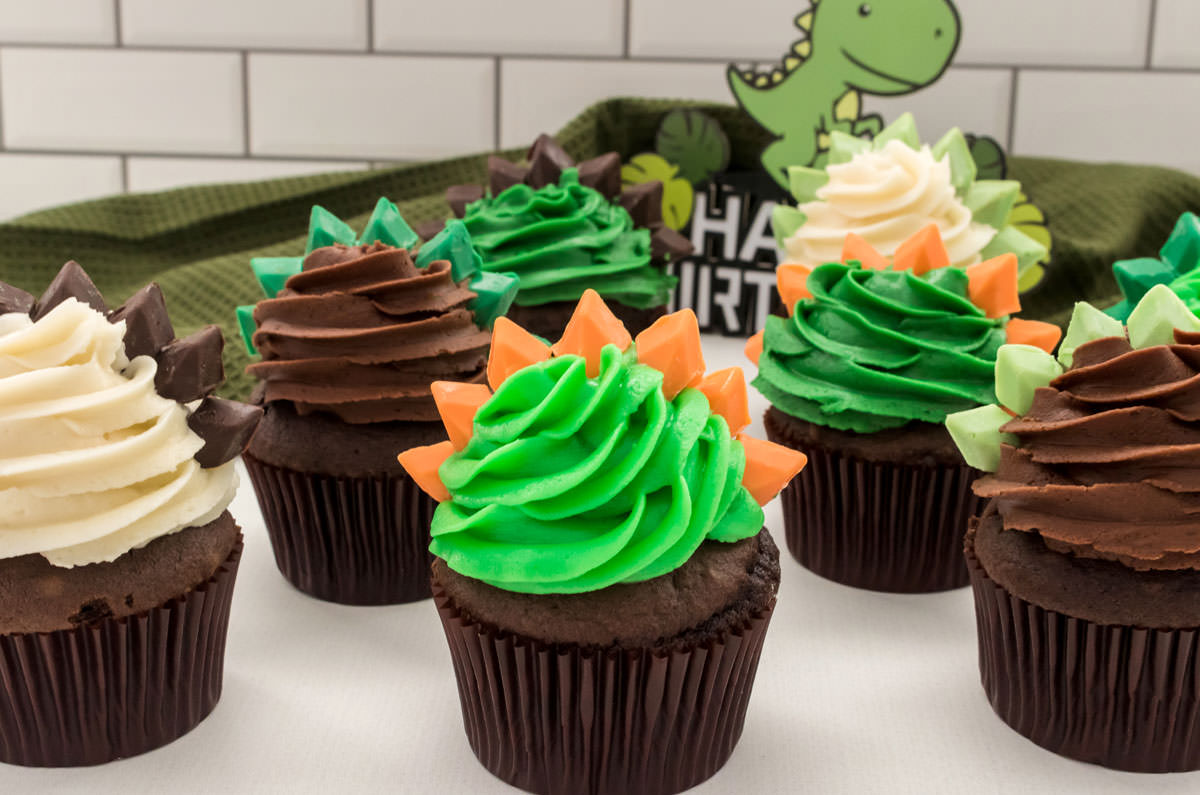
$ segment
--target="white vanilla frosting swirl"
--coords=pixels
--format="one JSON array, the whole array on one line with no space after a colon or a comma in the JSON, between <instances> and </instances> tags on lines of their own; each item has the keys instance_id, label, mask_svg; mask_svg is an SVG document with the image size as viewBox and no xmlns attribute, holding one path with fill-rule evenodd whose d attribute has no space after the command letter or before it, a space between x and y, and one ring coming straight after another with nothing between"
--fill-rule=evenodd
<instances>
[{"instance_id":1,"label":"white vanilla frosting swirl","mask_svg":"<svg viewBox=\"0 0 1200 795\"><path fill-rule=\"evenodd\" d=\"M156 361L147 355L128 361L124 347L125 322L111 323L102 314L71 297L35 323L25 313L0 314L0 559L40 552L54 565L68 567L108 561L186 527L206 524L221 514L232 500L237 483L232 462L206 470L192 457L205 443L187 424L188 408L155 392Z\"/></svg>"},{"instance_id":2,"label":"white vanilla frosting swirl","mask_svg":"<svg viewBox=\"0 0 1200 795\"><path fill-rule=\"evenodd\" d=\"M830 180L816 191L817 199L798 206L807 219L784 243L790 260L813 266L840 260L846 234L853 231L884 255L891 256L900 244L929 224L936 223L953 265L961 267L979 262L981 251L997 233L992 227L973 221L972 214L955 193L948 156L936 161L927 145L915 150L899 140L891 140L879 150L858 153L848 162L826 167Z\"/></svg>"}]
</instances>

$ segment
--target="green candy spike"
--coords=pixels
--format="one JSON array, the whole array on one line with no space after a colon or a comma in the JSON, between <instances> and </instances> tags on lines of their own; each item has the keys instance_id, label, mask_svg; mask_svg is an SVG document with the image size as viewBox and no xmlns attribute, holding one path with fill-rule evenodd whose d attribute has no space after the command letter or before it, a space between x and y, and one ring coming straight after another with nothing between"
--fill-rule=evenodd
<instances>
[{"instance_id":1,"label":"green candy spike","mask_svg":"<svg viewBox=\"0 0 1200 795\"><path fill-rule=\"evenodd\" d=\"M807 216L796 207L780 204L774 207L772 213L772 225L774 237L779 245L783 246L787 238L791 237L807 220Z\"/></svg>"},{"instance_id":2,"label":"green candy spike","mask_svg":"<svg viewBox=\"0 0 1200 795\"><path fill-rule=\"evenodd\" d=\"M439 233L421 247L417 254L416 265L421 268L425 268L434 261L447 260L451 263L452 278L457 282L470 277L482 270L482 258L473 245L469 231L461 220L451 219Z\"/></svg>"},{"instance_id":3,"label":"green candy spike","mask_svg":"<svg viewBox=\"0 0 1200 795\"><path fill-rule=\"evenodd\" d=\"M905 112L879 132L873 139L872 147L876 150L882 149L890 140L899 140L914 150L920 147L919 133L913 115L909 112Z\"/></svg>"},{"instance_id":4,"label":"green candy spike","mask_svg":"<svg viewBox=\"0 0 1200 795\"><path fill-rule=\"evenodd\" d=\"M949 414L945 421L946 428L968 464L982 471L995 472L1000 464L1001 443L1017 444L1016 435L1001 432L1000 428L1013 418L999 406L991 404L964 411Z\"/></svg>"},{"instance_id":5,"label":"green candy spike","mask_svg":"<svg viewBox=\"0 0 1200 795\"><path fill-rule=\"evenodd\" d=\"M1200 320L1166 284L1159 284L1150 288L1133 309L1126 324L1130 343L1136 349L1174 343L1174 331L1178 329L1195 332L1200 330Z\"/></svg>"},{"instance_id":6,"label":"green candy spike","mask_svg":"<svg viewBox=\"0 0 1200 795\"><path fill-rule=\"evenodd\" d=\"M1123 323L1128 317L1133 307L1128 300L1123 300L1103 311L1106 315Z\"/></svg>"},{"instance_id":7,"label":"green candy spike","mask_svg":"<svg viewBox=\"0 0 1200 795\"><path fill-rule=\"evenodd\" d=\"M519 289L519 279L515 273L495 273L479 271L468 286L477 296L468 303L467 307L474 312L476 325L484 329L490 330L498 317L505 314L515 298Z\"/></svg>"},{"instance_id":8,"label":"green candy spike","mask_svg":"<svg viewBox=\"0 0 1200 795\"><path fill-rule=\"evenodd\" d=\"M242 339L250 355L257 355L257 350L252 341L253 335L257 328L253 316L255 305L241 305L236 307L236 316Z\"/></svg>"},{"instance_id":9,"label":"green candy spike","mask_svg":"<svg viewBox=\"0 0 1200 795\"><path fill-rule=\"evenodd\" d=\"M1161 258L1170 263L1179 275L1200 267L1200 218L1194 212L1186 212L1181 215L1168 239L1160 251Z\"/></svg>"},{"instance_id":10,"label":"green candy spike","mask_svg":"<svg viewBox=\"0 0 1200 795\"><path fill-rule=\"evenodd\" d=\"M1071 318L1058 350L1058 360L1064 368L1070 368L1073 363L1073 354L1078 347L1088 342L1107 337L1124 336L1125 332L1123 324L1118 320L1086 302L1077 302L1074 306Z\"/></svg>"},{"instance_id":11,"label":"green candy spike","mask_svg":"<svg viewBox=\"0 0 1200 795\"><path fill-rule=\"evenodd\" d=\"M1019 274L1024 273L1026 269L1034 265L1048 254L1046 247L1013 226L1006 226L1000 229L997 233L982 251L981 256L984 260L1009 252L1014 253L1017 257Z\"/></svg>"},{"instance_id":12,"label":"green candy spike","mask_svg":"<svg viewBox=\"0 0 1200 795\"><path fill-rule=\"evenodd\" d=\"M350 246L355 244L357 239L352 228L336 216L324 208L318 205L314 205L311 212L308 236L305 252L306 256L315 249L336 244Z\"/></svg>"},{"instance_id":13,"label":"green candy spike","mask_svg":"<svg viewBox=\"0 0 1200 795\"><path fill-rule=\"evenodd\" d=\"M303 259L299 257L259 257L251 259L251 266L255 276L267 298L274 298L284 286L288 278L301 272Z\"/></svg>"},{"instance_id":14,"label":"green candy spike","mask_svg":"<svg viewBox=\"0 0 1200 795\"><path fill-rule=\"evenodd\" d=\"M1113 266L1113 273L1119 288L1131 307L1136 305L1151 288L1157 285L1170 283L1177 275L1175 268L1170 263L1157 259L1147 257L1117 261Z\"/></svg>"},{"instance_id":15,"label":"green candy spike","mask_svg":"<svg viewBox=\"0 0 1200 795\"><path fill-rule=\"evenodd\" d=\"M971 210L973 220L998 230L1006 227L1008 217L1020 192L1020 183L1012 180L982 180L971 183L967 188L963 203Z\"/></svg>"},{"instance_id":16,"label":"green candy spike","mask_svg":"<svg viewBox=\"0 0 1200 795\"><path fill-rule=\"evenodd\" d=\"M379 242L393 247L409 249L416 245L419 238L403 218L395 204L382 196L377 203L360 238L362 244L369 245Z\"/></svg>"},{"instance_id":17,"label":"green candy spike","mask_svg":"<svg viewBox=\"0 0 1200 795\"><path fill-rule=\"evenodd\" d=\"M849 162L854 156L867 151L871 149L871 142L834 129L830 134L830 142L828 164L833 165Z\"/></svg>"},{"instance_id":18,"label":"green candy spike","mask_svg":"<svg viewBox=\"0 0 1200 795\"><path fill-rule=\"evenodd\" d=\"M969 145L960 129L956 127L948 131L932 148L932 154L937 161L948 156L951 173L951 182L958 196L963 197L976 180L977 166L971 153Z\"/></svg>"},{"instance_id":19,"label":"green candy spike","mask_svg":"<svg viewBox=\"0 0 1200 795\"><path fill-rule=\"evenodd\" d=\"M794 199L799 203L804 203L816 199L816 192L829 181L829 173L824 169L817 169L801 166L795 166L788 169L789 183L789 190Z\"/></svg>"},{"instance_id":20,"label":"green candy spike","mask_svg":"<svg viewBox=\"0 0 1200 795\"><path fill-rule=\"evenodd\" d=\"M997 398L1001 404L1017 414L1024 414L1032 405L1036 389L1046 386L1064 370L1051 354L1035 346L1020 344L1005 344L998 349L995 367L995 390Z\"/></svg>"}]
</instances>

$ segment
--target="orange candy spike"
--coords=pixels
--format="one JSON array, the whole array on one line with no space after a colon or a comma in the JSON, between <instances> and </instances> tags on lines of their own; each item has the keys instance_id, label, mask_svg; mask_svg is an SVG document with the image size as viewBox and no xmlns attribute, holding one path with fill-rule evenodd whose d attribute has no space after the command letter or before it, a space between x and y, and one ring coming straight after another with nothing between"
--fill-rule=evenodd
<instances>
[{"instance_id":1,"label":"orange candy spike","mask_svg":"<svg viewBox=\"0 0 1200 795\"><path fill-rule=\"evenodd\" d=\"M757 365L763 351L763 338L764 332L760 330L749 338L744 348L744 353L747 358Z\"/></svg>"},{"instance_id":2,"label":"orange candy spike","mask_svg":"<svg viewBox=\"0 0 1200 795\"><path fill-rule=\"evenodd\" d=\"M876 269L885 269L888 265L887 259L875 249L863 238L852 232L847 234L844 242L841 260L844 264L852 260L858 260L865 268Z\"/></svg>"},{"instance_id":3,"label":"orange candy spike","mask_svg":"<svg viewBox=\"0 0 1200 795\"><path fill-rule=\"evenodd\" d=\"M795 305L800 299L811 297L811 293L806 286L808 278L812 271L812 267L799 263L784 263L777 268L777 286L782 300L789 314L793 313Z\"/></svg>"},{"instance_id":4,"label":"orange candy spike","mask_svg":"<svg viewBox=\"0 0 1200 795\"><path fill-rule=\"evenodd\" d=\"M552 348L554 355L575 354L583 356L587 362L587 376L592 377L599 375L600 353L605 344L613 344L623 351L631 344L632 338L622 323L610 310L595 289L586 289L583 294L566 327L562 337Z\"/></svg>"},{"instance_id":5,"label":"orange candy spike","mask_svg":"<svg viewBox=\"0 0 1200 795\"><path fill-rule=\"evenodd\" d=\"M1062 335L1062 330L1056 325L1040 321L1017 318L1011 318L1006 325L1006 339L1009 344L1028 344L1042 349L1049 353L1053 352Z\"/></svg>"},{"instance_id":6,"label":"orange candy spike","mask_svg":"<svg viewBox=\"0 0 1200 795\"><path fill-rule=\"evenodd\" d=\"M454 449L460 451L465 448L473 433L473 420L477 411L491 396L491 390L483 384L436 381L431 384L431 392L440 415Z\"/></svg>"},{"instance_id":7,"label":"orange candy spike","mask_svg":"<svg viewBox=\"0 0 1200 795\"><path fill-rule=\"evenodd\" d=\"M900 244L893 256L893 270L912 270L915 275L920 275L934 269L950 266L949 257L936 224L931 223Z\"/></svg>"},{"instance_id":8,"label":"orange candy spike","mask_svg":"<svg viewBox=\"0 0 1200 795\"><path fill-rule=\"evenodd\" d=\"M728 423L731 434L736 434L751 423L751 418L748 411L747 387L744 374L740 367L735 366L714 372L704 377L696 387L708 398L712 412L721 415Z\"/></svg>"},{"instance_id":9,"label":"orange candy spike","mask_svg":"<svg viewBox=\"0 0 1200 795\"><path fill-rule=\"evenodd\" d=\"M440 479L438 472L440 466L454 451L454 446L451 441L445 441L432 445L412 448L399 454L398 460L418 486L438 502L450 500L450 494Z\"/></svg>"},{"instance_id":10,"label":"orange candy spike","mask_svg":"<svg viewBox=\"0 0 1200 795\"><path fill-rule=\"evenodd\" d=\"M996 318L1015 313L1020 310L1018 291L1018 261L1014 253L1006 253L999 256L967 267L966 272L969 278L968 293L970 299L975 305L984 310L988 318Z\"/></svg>"},{"instance_id":11,"label":"orange candy spike","mask_svg":"<svg viewBox=\"0 0 1200 795\"><path fill-rule=\"evenodd\" d=\"M807 462L807 456L797 450L770 442L739 434L736 438L742 443L745 452L746 462L742 483L759 505L765 505L794 477L803 469Z\"/></svg>"},{"instance_id":12,"label":"orange candy spike","mask_svg":"<svg viewBox=\"0 0 1200 795\"><path fill-rule=\"evenodd\" d=\"M498 317L495 322L492 334L491 347L487 367L487 382L495 391L511 374L524 367L548 359L551 354L551 348L542 341L506 317Z\"/></svg>"},{"instance_id":13,"label":"orange candy spike","mask_svg":"<svg viewBox=\"0 0 1200 795\"><path fill-rule=\"evenodd\" d=\"M705 370L697 318L691 309L683 309L660 318L636 337L637 357L639 362L659 370L664 374L663 393L668 400L672 400L683 389L698 384Z\"/></svg>"}]
</instances>

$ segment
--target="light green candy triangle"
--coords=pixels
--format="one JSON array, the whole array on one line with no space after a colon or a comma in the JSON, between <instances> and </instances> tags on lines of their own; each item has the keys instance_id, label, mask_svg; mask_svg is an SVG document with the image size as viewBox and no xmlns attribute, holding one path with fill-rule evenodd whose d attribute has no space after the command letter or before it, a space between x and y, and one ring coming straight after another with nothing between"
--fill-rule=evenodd
<instances>
[{"instance_id":1,"label":"light green candy triangle","mask_svg":"<svg viewBox=\"0 0 1200 795\"><path fill-rule=\"evenodd\" d=\"M1200 330L1200 320L1168 286L1160 284L1152 287L1138 303L1130 314L1127 325L1130 344L1138 349L1175 343L1174 334L1175 329L1195 332Z\"/></svg>"},{"instance_id":2,"label":"light green candy triangle","mask_svg":"<svg viewBox=\"0 0 1200 795\"><path fill-rule=\"evenodd\" d=\"M338 217L319 205L314 205L311 212L308 235L305 252L305 256L318 248L338 244L349 246L354 245L357 239L353 229Z\"/></svg>"},{"instance_id":3,"label":"light green candy triangle","mask_svg":"<svg viewBox=\"0 0 1200 795\"><path fill-rule=\"evenodd\" d=\"M779 246L783 247L787 239L791 237L807 220L807 216L797 208L792 206L780 204L775 206L772 212L772 227L774 236Z\"/></svg>"},{"instance_id":4,"label":"light green candy triangle","mask_svg":"<svg viewBox=\"0 0 1200 795\"><path fill-rule=\"evenodd\" d=\"M877 151L882 149L889 142L893 140L899 140L913 150L920 148L919 134L913 114L906 111L879 132L872 141L872 148Z\"/></svg>"},{"instance_id":5,"label":"light green candy triangle","mask_svg":"<svg viewBox=\"0 0 1200 795\"><path fill-rule=\"evenodd\" d=\"M1038 262L1048 253L1046 247L1032 238L1026 235L1015 227L1010 225L999 230L981 253L982 259L989 259L1007 252L1013 252L1017 257L1019 274Z\"/></svg>"},{"instance_id":6,"label":"light green candy triangle","mask_svg":"<svg viewBox=\"0 0 1200 795\"><path fill-rule=\"evenodd\" d=\"M468 286L477 296L468 303L468 308L473 311L476 324L481 328L490 330L497 318L507 312L519 290L519 277L514 273L495 273L479 271Z\"/></svg>"},{"instance_id":7,"label":"light green candy triangle","mask_svg":"<svg viewBox=\"0 0 1200 795\"><path fill-rule=\"evenodd\" d=\"M252 270L263 291L267 298L274 298L284 286L288 278L301 272L303 259L299 257L258 257L250 259Z\"/></svg>"},{"instance_id":8,"label":"light green candy triangle","mask_svg":"<svg viewBox=\"0 0 1200 795\"><path fill-rule=\"evenodd\" d=\"M948 131L932 148L932 156L938 161L948 156L951 174L951 182L958 196L963 197L976 179L977 167L966 140L960 129L956 127Z\"/></svg>"},{"instance_id":9,"label":"light green candy triangle","mask_svg":"<svg viewBox=\"0 0 1200 795\"><path fill-rule=\"evenodd\" d=\"M482 258L473 245L469 231L461 220L451 219L439 233L421 247L416 258L416 265L421 268L427 268L433 261L448 260L451 264L452 279L457 282L470 277L482 269Z\"/></svg>"},{"instance_id":10,"label":"light green candy triangle","mask_svg":"<svg viewBox=\"0 0 1200 795\"><path fill-rule=\"evenodd\" d=\"M1019 415L1027 412L1032 405L1035 391L1046 386L1064 370L1051 354L1035 346L1020 344L1005 344L998 349L995 365L995 391L997 398L1002 405Z\"/></svg>"},{"instance_id":11,"label":"light green candy triangle","mask_svg":"<svg viewBox=\"0 0 1200 795\"><path fill-rule=\"evenodd\" d=\"M378 201L359 240L359 244L370 245L378 242L398 248L411 249L420 239L403 218L395 204L382 196Z\"/></svg>"},{"instance_id":12,"label":"light green candy triangle","mask_svg":"<svg viewBox=\"0 0 1200 795\"><path fill-rule=\"evenodd\" d=\"M963 203L971 210L973 220L998 230L1003 229L1020 192L1020 183L1012 180L983 180L972 182L967 188Z\"/></svg>"},{"instance_id":13,"label":"light green candy triangle","mask_svg":"<svg viewBox=\"0 0 1200 795\"><path fill-rule=\"evenodd\" d=\"M982 471L995 472L999 465L1002 443L1017 444L1016 435L1001 432L1000 428L1013 418L999 406L991 404L964 411L949 414L945 421L946 428L968 464Z\"/></svg>"},{"instance_id":14,"label":"light green candy triangle","mask_svg":"<svg viewBox=\"0 0 1200 795\"><path fill-rule=\"evenodd\" d=\"M855 156L869 150L872 146L871 142L848 134L841 131L835 130L830 133L830 143L828 161L829 166L849 162Z\"/></svg>"},{"instance_id":15,"label":"light green candy triangle","mask_svg":"<svg viewBox=\"0 0 1200 795\"><path fill-rule=\"evenodd\" d=\"M1068 326L1058 350L1058 360L1064 368L1070 368L1073 363L1073 354L1076 349L1087 342L1108 337L1124 336L1125 330L1122 323L1087 302L1076 302Z\"/></svg>"},{"instance_id":16,"label":"light green candy triangle","mask_svg":"<svg viewBox=\"0 0 1200 795\"><path fill-rule=\"evenodd\" d=\"M789 190L794 199L801 204L816 199L817 190L825 185L829 180L829 173L824 169L818 169L801 166L795 166L788 169L789 183Z\"/></svg>"},{"instance_id":17,"label":"light green candy triangle","mask_svg":"<svg viewBox=\"0 0 1200 795\"><path fill-rule=\"evenodd\" d=\"M257 355L257 350L252 341L253 335L257 328L253 316L255 305L241 305L236 307L236 316L240 333L244 344L250 355Z\"/></svg>"}]
</instances>

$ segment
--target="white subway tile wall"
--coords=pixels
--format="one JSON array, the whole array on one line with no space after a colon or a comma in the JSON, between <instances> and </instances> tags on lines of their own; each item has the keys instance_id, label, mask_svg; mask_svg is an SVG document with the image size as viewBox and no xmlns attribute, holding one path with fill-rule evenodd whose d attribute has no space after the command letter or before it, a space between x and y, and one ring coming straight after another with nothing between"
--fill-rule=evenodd
<instances>
[{"instance_id":1,"label":"white subway tile wall","mask_svg":"<svg viewBox=\"0 0 1200 795\"><path fill-rule=\"evenodd\" d=\"M0 219L59 203L119 192L340 170L526 144L540 131L553 131L597 98L626 95L727 101L726 63L774 63L801 34L792 24L809 0L462 0L432 4L423 0L0 0L0 178L7 189L0 199ZM1200 128L1200 0L956 0L965 31L954 65L938 85L911 96L866 98L865 109L889 116L912 109L926 138L933 139L950 126L995 136L1019 154L1161 164L1200 173L1196 142Z\"/></svg>"}]
</instances>

